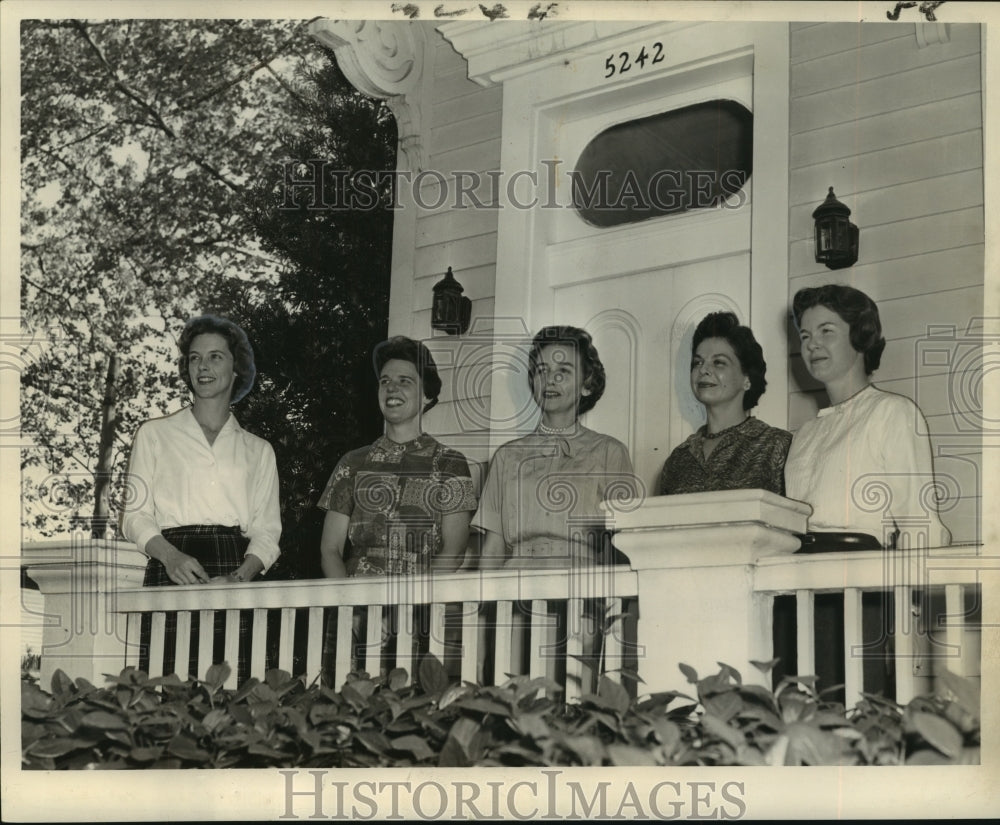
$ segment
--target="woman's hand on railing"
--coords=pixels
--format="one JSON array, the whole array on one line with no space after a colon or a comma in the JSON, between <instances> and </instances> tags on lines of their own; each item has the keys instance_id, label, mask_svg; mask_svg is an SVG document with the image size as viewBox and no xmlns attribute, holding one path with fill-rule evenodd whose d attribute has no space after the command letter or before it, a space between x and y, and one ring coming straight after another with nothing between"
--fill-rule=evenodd
<instances>
[{"instance_id":1,"label":"woman's hand on railing","mask_svg":"<svg viewBox=\"0 0 1000 825\"><path fill-rule=\"evenodd\" d=\"M244 583L252 580L259 573L263 570L263 564L259 558L252 553L248 553L245 557L243 563L235 570L229 574L213 577L209 583Z\"/></svg>"},{"instance_id":2,"label":"woman's hand on railing","mask_svg":"<svg viewBox=\"0 0 1000 825\"><path fill-rule=\"evenodd\" d=\"M202 566L195 558L182 552L161 535L157 535L148 541L145 548L146 554L162 563L170 580L175 584L186 585L209 582L209 576Z\"/></svg>"}]
</instances>

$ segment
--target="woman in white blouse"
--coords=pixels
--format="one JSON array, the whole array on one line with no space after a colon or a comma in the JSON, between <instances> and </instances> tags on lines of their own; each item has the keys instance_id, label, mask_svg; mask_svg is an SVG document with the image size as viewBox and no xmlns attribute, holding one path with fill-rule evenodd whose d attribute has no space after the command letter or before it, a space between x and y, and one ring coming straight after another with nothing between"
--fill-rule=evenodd
<instances>
[{"instance_id":1,"label":"woman in white blouse","mask_svg":"<svg viewBox=\"0 0 1000 825\"><path fill-rule=\"evenodd\" d=\"M799 290L793 298L793 314L807 371L824 386L831 402L794 434L785 465L786 496L811 504L813 510L800 553L858 549L937 547L950 544L950 533L940 521L935 494L931 447L923 414L910 398L880 390L870 383L870 375L878 368L885 345L877 306L869 296L852 287L834 284ZM892 594L878 591L864 594L862 625L865 629L864 690L894 696L894 643L883 616L890 615ZM814 620L815 662L819 690L844 684L844 630L843 603L838 594L816 594ZM772 674L777 678L795 669L795 606L793 596L775 598L774 632L775 656L782 661Z\"/></svg>"},{"instance_id":2,"label":"woman in white blouse","mask_svg":"<svg viewBox=\"0 0 1000 825\"><path fill-rule=\"evenodd\" d=\"M229 407L250 392L256 374L252 350L243 329L226 319L207 315L188 320L179 340L179 374L192 394L192 404L170 415L145 422L136 433L130 459L128 500L122 520L122 533L149 557L143 586L185 585L248 581L271 566L279 555L280 517L276 461L271 444L241 428ZM164 672L173 666L173 630L176 618L169 615ZM241 618L241 646L248 644L249 617ZM197 612L192 616L192 632L197 639ZM149 640L145 621L142 644Z\"/></svg>"},{"instance_id":3,"label":"woman in white blouse","mask_svg":"<svg viewBox=\"0 0 1000 825\"><path fill-rule=\"evenodd\" d=\"M795 433L785 465L786 496L811 504L810 531L821 545L823 532L859 533L874 537L873 547L936 547L950 544L950 534L938 518L931 449L923 414L910 398L878 389L870 383L870 375L878 368L885 344L876 303L864 293L849 286L834 284L799 290L793 300L793 314L802 345L802 358L809 373L824 385L831 403Z\"/></svg>"}]
</instances>

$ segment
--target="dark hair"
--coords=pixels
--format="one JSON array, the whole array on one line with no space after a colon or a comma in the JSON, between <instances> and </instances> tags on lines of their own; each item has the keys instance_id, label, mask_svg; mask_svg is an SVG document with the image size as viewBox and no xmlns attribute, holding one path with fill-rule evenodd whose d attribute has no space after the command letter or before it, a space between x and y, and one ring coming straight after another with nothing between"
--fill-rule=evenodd
<instances>
[{"instance_id":1,"label":"dark hair","mask_svg":"<svg viewBox=\"0 0 1000 825\"><path fill-rule=\"evenodd\" d=\"M178 345L181 353L178 364L180 376L190 391L194 392L187 363L191 345L196 337L203 334L218 334L226 340L234 362L235 379L232 385L230 403L236 403L245 397L253 386L256 374L253 350L243 329L228 319L209 314L205 314L188 320L179 338Z\"/></svg>"},{"instance_id":2,"label":"dark hair","mask_svg":"<svg viewBox=\"0 0 1000 825\"><path fill-rule=\"evenodd\" d=\"M853 348L864 355L864 366L867 376L878 369L886 343L882 330L877 306L871 298L860 290L842 284L828 284L820 287L800 289L793 298L793 312L796 329L800 328L802 315L807 310L821 305L834 312L849 325L850 342Z\"/></svg>"},{"instance_id":3,"label":"dark hair","mask_svg":"<svg viewBox=\"0 0 1000 825\"><path fill-rule=\"evenodd\" d=\"M423 343L404 336L395 336L377 344L373 352L373 359L376 375L380 376L385 364L391 360L402 360L412 363L420 376L422 393L429 401L422 410L424 414L437 404L442 385L435 362L428 348Z\"/></svg>"},{"instance_id":4,"label":"dark hair","mask_svg":"<svg viewBox=\"0 0 1000 825\"><path fill-rule=\"evenodd\" d=\"M703 341L709 338L721 338L728 342L737 356L742 372L750 379L750 387L743 395L743 409L749 410L756 406L767 385L765 377L766 365L762 349L749 327L740 324L736 314L726 311L709 313L700 321L695 330L692 343L692 356Z\"/></svg>"},{"instance_id":5,"label":"dark hair","mask_svg":"<svg viewBox=\"0 0 1000 825\"><path fill-rule=\"evenodd\" d=\"M582 395L578 405L577 416L581 415L592 409L604 393L606 382L605 370L589 333L578 327L559 325L543 327L533 338L529 355L529 364L528 381L531 388L537 370L541 351L544 347L552 345L564 345L573 348L579 355L584 374L583 388L589 389L589 395Z\"/></svg>"}]
</instances>

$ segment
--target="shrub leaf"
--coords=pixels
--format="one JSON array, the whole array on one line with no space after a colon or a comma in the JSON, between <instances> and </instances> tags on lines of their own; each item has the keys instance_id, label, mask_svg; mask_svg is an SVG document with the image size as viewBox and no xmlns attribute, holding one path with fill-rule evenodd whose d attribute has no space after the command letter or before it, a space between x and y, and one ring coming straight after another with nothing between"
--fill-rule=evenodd
<instances>
[{"instance_id":1,"label":"shrub leaf","mask_svg":"<svg viewBox=\"0 0 1000 825\"><path fill-rule=\"evenodd\" d=\"M418 670L420 686L426 694L437 694L448 688L449 680L446 670L438 658L432 654L426 654L420 662Z\"/></svg>"},{"instance_id":2,"label":"shrub leaf","mask_svg":"<svg viewBox=\"0 0 1000 825\"><path fill-rule=\"evenodd\" d=\"M610 708L623 715L629 709L630 701L627 691L619 684L602 675L600 682L598 692L598 696L605 700L605 706Z\"/></svg>"},{"instance_id":3,"label":"shrub leaf","mask_svg":"<svg viewBox=\"0 0 1000 825\"><path fill-rule=\"evenodd\" d=\"M213 688L218 689L224 684L231 674L232 670L226 661L221 663L212 665L208 668L204 682Z\"/></svg>"},{"instance_id":4,"label":"shrub leaf","mask_svg":"<svg viewBox=\"0 0 1000 825\"><path fill-rule=\"evenodd\" d=\"M433 750L429 747L426 740L422 737L415 735L407 735L391 740L391 744L394 749L411 752L417 760L423 760L432 759L435 755Z\"/></svg>"},{"instance_id":5,"label":"shrub leaf","mask_svg":"<svg viewBox=\"0 0 1000 825\"><path fill-rule=\"evenodd\" d=\"M696 670L690 666L684 663L680 663L679 668L690 684L698 684L698 675Z\"/></svg>"},{"instance_id":6,"label":"shrub leaf","mask_svg":"<svg viewBox=\"0 0 1000 825\"><path fill-rule=\"evenodd\" d=\"M126 730L129 726L125 720L115 714L104 711L93 711L84 715L81 721L83 725L103 730Z\"/></svg>"},{"instance_id":7,"label":"shrub leaf","mask_svg":"<svg viewBox=\"0 0 1000 825\"><path fill-rule=\"evenodd\" d=\"M616 766L623 766L658 765L655 759L649 751L628 745L613 743L607 746L608 755L612 764Z\"/></svg>"},{"instance_id":8,"label":"shrub leaf","mask_svg":"<svg viewBox=\"0 0 1000 825\"><path fill-rule=\"evenodd\" d=\"M962 737L958 730L948 721L937 715L925 712L919 712L913 715L912 723L921 736L931 745L950 759L957 759L962 747Z\"/></svg>"}]
</instances>

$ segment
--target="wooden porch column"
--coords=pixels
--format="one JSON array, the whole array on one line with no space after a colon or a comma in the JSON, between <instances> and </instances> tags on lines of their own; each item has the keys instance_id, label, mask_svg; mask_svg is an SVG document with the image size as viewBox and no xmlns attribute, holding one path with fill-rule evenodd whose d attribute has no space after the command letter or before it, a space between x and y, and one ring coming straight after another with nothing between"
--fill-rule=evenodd
<instances>
[{"instance_id":1,"label":"wooden porch column","mask_svg":"<svg viewBox=\"0 0 1000 825\"><path fill-rule=\"evenodd\" d=\"M22 565L31 579L37 583L44 598L43 637L41 655L40 686L48 691L54 671L61 669L71 678L83 677L97 686L104 685L104 673L117 675L125 664L126 615L114 612L113 607L119 589L141 587L147 558L129 543L93 538L80 533L67 540L31 543L22 549Z\"/></svg>"},{"instance_id":2,"label":"wooden porch column","mask_svg":"<svg viewBox=\"0 0 1000 825\"><path fill-rule=\"evenodd\" d=\"M717 672L721 661L739 670L745 682L766 685L768 679L748 662L772 658L772 596L754 593L753 582L756 563L760 557L794 553L801 543L795 534L805 532L809 506L762 490L737 490L647 498L637 509L612 508L608 523L618 531L613 543L629 557L632 568L638 572L639 607L638 636L638 670L645 691L677 690L694 695L693 689L679 669L680 662L692 666L701 678Z\"/></svg>"}]
</instances>

